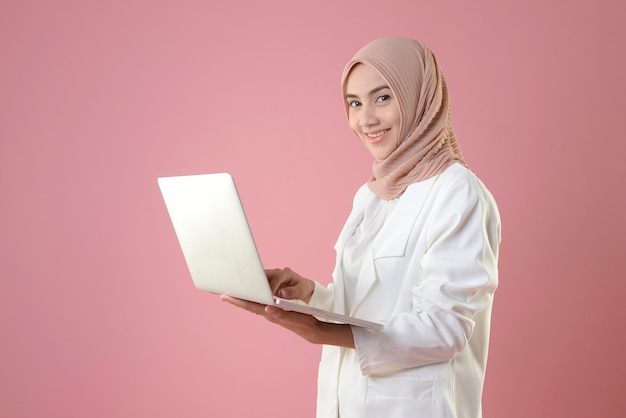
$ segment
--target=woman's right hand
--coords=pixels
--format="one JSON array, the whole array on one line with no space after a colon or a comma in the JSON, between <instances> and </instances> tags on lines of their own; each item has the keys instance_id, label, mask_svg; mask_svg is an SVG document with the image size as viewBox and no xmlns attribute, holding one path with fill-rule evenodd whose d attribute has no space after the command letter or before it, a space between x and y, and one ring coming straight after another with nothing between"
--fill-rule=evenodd
<instances>
[{"instance_id":1,"label":"woman's right hand","mask_svg":"<svg viewBox=\"0 0 626 418\"><path fill-rule=\"evenodd\" d=\"M315 288L315 284L312 280L304 278L289 268L285 268L281 269L265 269L273 294L278 297L285 299L298 299L308 304Z\"/></svg>"}]
</instances>

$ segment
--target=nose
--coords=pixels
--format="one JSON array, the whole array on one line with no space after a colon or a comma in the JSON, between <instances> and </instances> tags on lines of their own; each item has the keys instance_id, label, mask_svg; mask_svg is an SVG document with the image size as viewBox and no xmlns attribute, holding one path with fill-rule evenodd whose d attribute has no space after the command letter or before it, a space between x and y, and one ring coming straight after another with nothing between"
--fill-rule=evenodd
<instances>
[{"instance_id":1,"label":"nose","mask_svg":"<svg viewBox=\"0 0 626 418\"><path fill-rule=\"evenodd\" d=\"M361 110L360 114L359 125L363 128L372 126L378 124L378 118L376 112L375 106L364 105Z\"/></svg>"}]
</instances>

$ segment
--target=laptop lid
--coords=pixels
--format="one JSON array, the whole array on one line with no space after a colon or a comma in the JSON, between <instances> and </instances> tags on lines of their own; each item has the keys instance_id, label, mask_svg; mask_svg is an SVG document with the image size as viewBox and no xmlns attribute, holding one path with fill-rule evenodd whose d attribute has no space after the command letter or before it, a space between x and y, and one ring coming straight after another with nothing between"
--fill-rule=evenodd
<instances>
[{"instance_id":1,"label":"laptop lid","mask_svg":"<svg viewBox=\"0 0 626 418\"><path fill-rule=\"evenodd\" d=\"M232 176L228 173L214 173L167 177L158 177L158 183L193 282L196 288L216 294L225 294L241 299L309 314L325 320L367 327L380 328L381 324L313 308L294 301L275 299L272 293L242 205Z\"/></svg>"}]
</instances>

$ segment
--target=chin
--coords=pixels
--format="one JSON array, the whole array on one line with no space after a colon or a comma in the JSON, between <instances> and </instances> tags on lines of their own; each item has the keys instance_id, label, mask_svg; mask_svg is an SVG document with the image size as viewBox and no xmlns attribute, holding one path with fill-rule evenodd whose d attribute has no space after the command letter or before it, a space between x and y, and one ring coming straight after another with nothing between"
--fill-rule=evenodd
<instances>
[{"instance_id":1,"label":"chin","mask_svg":"<svg viewBox=\"0 0 626 418\"><path fill-rule=\"evenodd\" d=\"M374 159L379 160L384 160L389 157L389 156L392 152L392 150L388 151L389 150L375 150L370 152Z\"/></svg>"}]
</instances>

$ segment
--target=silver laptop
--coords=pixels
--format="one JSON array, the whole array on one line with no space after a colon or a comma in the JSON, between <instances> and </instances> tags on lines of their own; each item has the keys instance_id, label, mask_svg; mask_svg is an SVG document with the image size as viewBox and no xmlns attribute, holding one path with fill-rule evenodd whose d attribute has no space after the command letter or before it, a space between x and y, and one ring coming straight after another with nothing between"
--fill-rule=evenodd
<instances>
[{"instance_id":1,"label":"silver laptop","mask_svg":"<svg viewBox=\"0 0 626 418\"><path fill-rule=\"evenodd\" d=\"M196 288L216 294L226 294L237 298L312 315L321 320L370 328L382 328L382 324L310 307L298 301L289 301L274 297L269 284L232 176L227 173L216 173L158 178L158 183L192 279Z\"/></svg>"}]
</instances>

